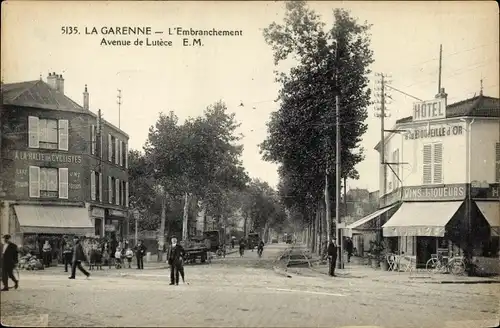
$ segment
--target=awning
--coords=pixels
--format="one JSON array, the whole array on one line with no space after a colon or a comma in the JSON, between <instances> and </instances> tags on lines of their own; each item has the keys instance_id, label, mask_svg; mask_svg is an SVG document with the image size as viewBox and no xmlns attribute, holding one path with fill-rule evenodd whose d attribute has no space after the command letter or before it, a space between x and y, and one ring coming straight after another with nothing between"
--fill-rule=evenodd
<instances>
[{"instance_id":1,"label":"awning","mask_svg":"<svg viewBox=\"0 0 500 328\"><path fill-rule=\"evenodd\" d=\"M485 218L489 224L491 229L492 235L499 236L500 234L500 202L496 201L487 202L485 201L476 201L476 204Z\"/></svg>"},{"instance_id":2,"label":"awning","mask_svg":"<svg viewBox=\"0 0 500 328\"><path fill-rule=\"evenodd\" d=\"M383 227L383 237L414 236L422 236L443 237L445 233L445 227L460 207L463 201L455 201L451 202L407 202L402 205Z\"/></svg>"},{"instance_id":3,"label":"awning","mask_svg":"<svg viewBox=\"0 0 500 328\"><path fill-rule=\"evenodd\" d=\"M352 235L354 229L355 230L361 230L363 229L359 229L362 225L378 217L398 205L399 204L394 204L390 206L382 209L380 209L349 225L345 228L346 232L348 235Z\"/></svg>"},{"instance_id":4,"label":"awning","mask_svg":"<svg viewBox=\"0 0 500 328\"><path fill-rule=\"evenodd\" d=\"M20 227L20 231L26 233L49 234L63 234L92 235L94 232L94 227L89 217L89 213L87 209L83 207L59 206L47 206L25 205L15 205L14 207Z\"/></svg>"}]
</instances>

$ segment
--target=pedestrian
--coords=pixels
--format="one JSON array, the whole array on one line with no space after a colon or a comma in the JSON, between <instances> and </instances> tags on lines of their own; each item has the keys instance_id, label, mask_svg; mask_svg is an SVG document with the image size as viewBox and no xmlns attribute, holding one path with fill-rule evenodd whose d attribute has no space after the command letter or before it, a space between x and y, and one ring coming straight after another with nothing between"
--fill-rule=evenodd
<instances>
[{"instance_id":1,"label":"pedestrian","mask_svg":"<svg viewBox=\"0 0 500 328\"><path fill-rule=\"evenodd\" d=\"M64 236L63 243L63 258L65 271L63 272L68 272L68 265L71 266L72 260L72 253L73 253L72 249L72 245L70 241L67 236Z\"/></svg>"},{"instance_id":2,"label":"pedestrian","mask_svg":"<svg viewBox=\"0 0 500 328\"><path fill-rule=\"evenodd\" d=\"M162 262L163 260L163 255L165 248L164 241L162 240L158 240L158 245L157 249L158 251L157 262Z\"/></svg>"},{"instance_id":3,"label":"pedestrian","mask_svg":"<svg viewBox=\"0 0 500 328\"><path fill-rule=\"evenodd\" d=\"M232 237L231 242L231 247L233 250L235 245L235 241L234 237Z\"/></svg>"},{"instance_id":4,"label":"pedestrian","mask_svg":"<svg viewBox=\"0 0 500 328\"><path fill-rule=\"evenodd\" d=\"M331 276L335 276L335 269L337 257L338 248L336 244L336 239L332 237L329 244L327 253L330 261L329 266L329 275Z\"/></svg>"},{"instance_id":5,"label":"pedestrian","mask_svg":"<svg viewBox=\"0 0 500 328\"><path fill-rule=\"evenodd\" d=\"M144 269L144 265L143 258L146 254L146 250L147 250L146 246L143 244L142 240L139 240L137 245L135 246L135 250L137 265L137 269Z\"/></svg>"},{"instance_id":6,"label":"pedestrian","mask_svg":"<svg viewBox=\"0 0 500 328\"><path fill-rule=\"evenodd\" d=\"M347 260L348 264L350 261L351 256L352 258L353 252L353 243L351 238L347 237L346 242Z\"/></svg>"},{"instance_id":7,"label":"pedestrian","mask_svg":"<svg viewBox=\"0 0 500 328\"><path fill-rule=\"evenodd\" d=\"M4 237L4 241L2 249L2 259L1 263L2 267L2 282L3 286L2 291L9 291L8 280L9 278L14 281L14 287L16 290L19 286L19 282L14 275L13 271L18 262L18 246L10 241L11 236L7 233Z\"/></svg>"},{"instance_id":8,"label":"pedestrian","mask_svg":"<svg viewBox=\"0 0 500 328\"><path fill-rule=\"evenodd\" d=\"M126 250L125 255L126 258L128 263L128 268L131 268L131 264L133 256L133 252L131 248L129 246Z\"/></svg>"},{"instance_id":9,"label":"pedestrian","mask_svg":"<svg viewBox=\"0 0 500 328\"><path fill-rule=\"evenodd\" d=\"M170 267L170 281L171 279L170 285L179 285L179 273L181 277L184 284L185 283L184 264L185 250L181 245L177 243L177 240L174 236L171 240L171 246L168 253L168 263Z\"/></svg>"},{"instance_id":10,"label":"pedestrian","mask_svg":"<svg viewBox=\"0 0 500 328\"><path fill-rule=\"evenodd\" d=\"M72 268L70 277L67 278L71 279L75 279L76 275L76 268L77 268L88 278L90 277L90 273L85 270L82 265L82 262L88 262L87 257L80 242L79 238L75 235L73 242Z\"/></svg>"},{"instance_id":11,"label":"pedestrian","mask_svg":"<svg viewBox=\"0 0 500 328\"><path fill-rule=\"evenodd\" d=\"M245 245L246 244L245 241L244 237L241 237L241 238L239 242L239 249L240 257L242 257L244 253Z\"/></svg>"},{"instance_id":12,"label":"pedestrian","mask_svg":"<svg viewBox=\"0 0 500 328\"><path fill-rule=\"evenodd\" d=\"M47 241L46 239L42 248L42 256L44 267L48 267L50 266L51 258L51 254L52 248L50 244L48 238Z\"/></svg>"}]
</instances>

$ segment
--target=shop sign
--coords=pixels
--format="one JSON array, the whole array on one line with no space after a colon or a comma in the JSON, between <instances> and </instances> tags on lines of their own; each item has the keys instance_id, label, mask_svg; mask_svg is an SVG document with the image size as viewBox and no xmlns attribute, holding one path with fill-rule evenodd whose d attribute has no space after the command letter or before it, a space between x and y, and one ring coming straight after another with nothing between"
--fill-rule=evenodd
<instances>
[{"instance_id":1,"label":"shop sign","mask_svg":"<svg viewBox=\"0 0 500 328\"><path fill-rule=\"evenodd\" d=\"M428 101L415 102L413 105L413 121L420 121L446 118L446 100L443 98L436 98L438 99L426 100Z\"/></svg>"},{"instance_id":2,"label":"shop sign","mask_svg":"<svg viewBox=\"0 0 500 328\"><path fill-rule=\"evenodd\" d=\"M408 201L434 201L453 200L457 200L464 199L466 194L466 184L454 184L450 185L445 185L437 187L418 186L416 187L403 187L403 200Z\"/></svg>"},{"instance_id":3,"label":"shop sign","mask_svg":"<svg viewBox=\"0 0 500 328\"><path fill-rule=\"evenodd\" d=\"M15 160L28 161L54 162L58 163L81 164L82 162L82 155L70 155L52 152L45 152L23 151L17 151L17 150L13 152L12 158Z\"/></svg>"},{"instance_id":4,"label":"shop sign","mask_svg":"<svg viewBox=\"0 0 500 328\"><path fill-rule=\"evenodd\" d=\"M106 224L105 227L105 232L112 232L116 231L116 229L115 225Z\"/></svg>"},{"instance_id":5,"label":"shop sign","mask_svg":"<svg viewBox=\"0 0 500 328\"><path fill-rule=\"evenodd\" d=\"M124 217L125 217L125 213L123 211L115 210L109 210L109 215L113 216Z\"/></svg>"},{"instance_id":6,"label":"shop sign","mask_svg":"<svg viewBox=\"0 0 500 328\"><path fill-rule=\"evenodd\" d=\"M442 125L434 125L430 127L426 127L411 129L408 130L405 135L405 140L409 140L424 139L444 137L448 136L452 136L463 135L464 130L462 125L454 125L444 124Z\"/></svg>"},{"instance_id":7,"label":"shop sign","mask_svg":"<svg viewBox=\"0 0 500 328\"><path fill-rule=\"evenodd\" d=\"M92 217L103 218L104 218L105 214L105 212L103 208L94 207L93 209L92 207L91 213Z\"/></svg>"}]
</instances>

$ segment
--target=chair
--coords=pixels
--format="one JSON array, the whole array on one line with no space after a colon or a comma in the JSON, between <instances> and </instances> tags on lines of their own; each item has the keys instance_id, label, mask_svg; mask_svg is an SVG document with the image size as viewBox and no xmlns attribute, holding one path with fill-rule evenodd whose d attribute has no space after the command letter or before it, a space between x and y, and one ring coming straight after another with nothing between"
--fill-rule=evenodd
<instances>
[{"instance_id":1,"label":"chair","mask_svg":"<svg viewBox=\"0 0 500 328\"><path fill-rule=\"evenodd\" d=\"M396 268L396 256L394 254L390 253L388 255L387 253L386 259L388 263L389 267L388 266L388 271L394 271Z\"/></svg>"}]
</instances>

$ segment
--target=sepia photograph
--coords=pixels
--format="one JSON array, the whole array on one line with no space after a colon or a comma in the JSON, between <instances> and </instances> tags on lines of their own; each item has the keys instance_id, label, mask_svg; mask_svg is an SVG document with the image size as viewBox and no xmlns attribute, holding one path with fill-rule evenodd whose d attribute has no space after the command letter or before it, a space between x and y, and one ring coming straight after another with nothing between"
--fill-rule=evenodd
<instances>
[{"instance_id":1,"label":"sepia photograph","mask_svg":"<svg viewBox=\"0 0 500 328\"><path fill-rule=\"evenodd\" d=\"M498 3L490 1L11 1L1 2L0 212L1 258L0 322L5 327L194 327L485 328L500 327L500 31Z\"/></svg>"}]
</instances>

